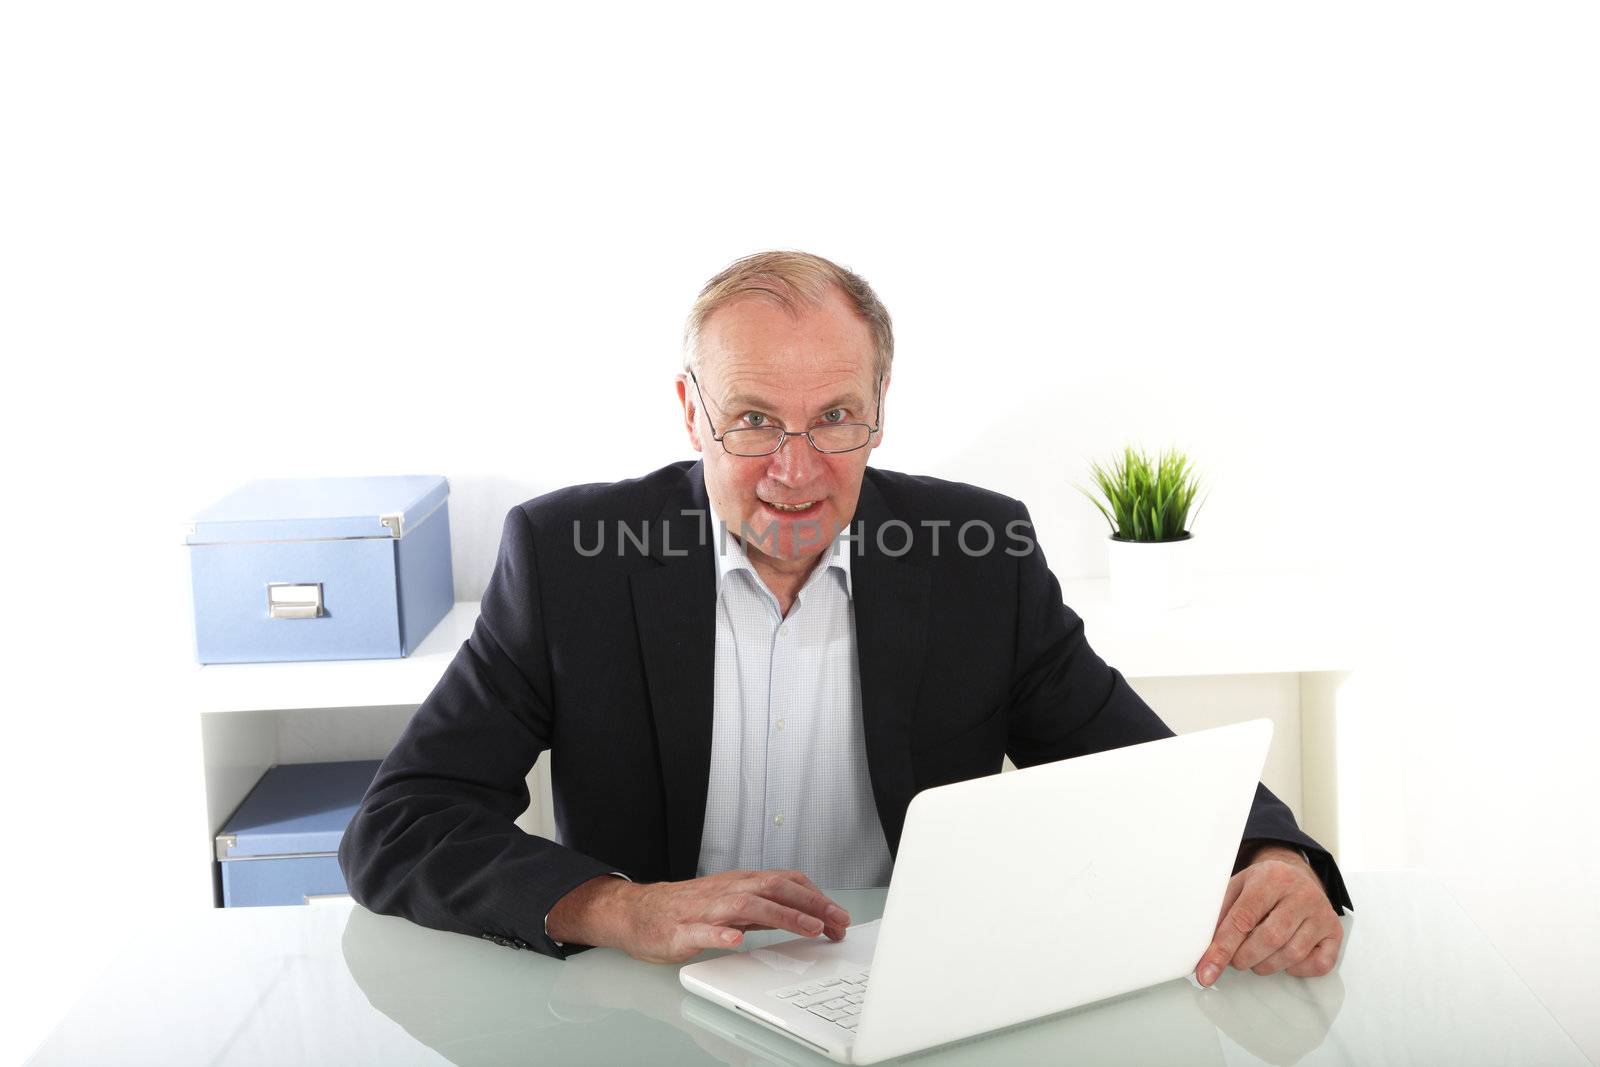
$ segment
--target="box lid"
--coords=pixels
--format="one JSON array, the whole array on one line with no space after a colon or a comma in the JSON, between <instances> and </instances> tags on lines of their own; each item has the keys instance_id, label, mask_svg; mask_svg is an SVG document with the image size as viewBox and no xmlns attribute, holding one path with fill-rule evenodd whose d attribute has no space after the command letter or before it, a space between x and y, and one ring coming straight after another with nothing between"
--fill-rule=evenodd
<instances>
[{"instance_id":1,"label":"box lid","mask_svg":"<svg viewBox=\"0 0 1600 1067\"><path fill-rule=\"evenodd\" d=\"M259 541L291 541L356 538L397 538L429 517L448 497L448 482L444 477L432 475L255 480L243 486L194 517L186 541L189 545Z\"/></svg>"},{"instance_id":2,"label":"box lid","mask_svg":"<svg viewBox=\"0 0 1600 1067\"><path fill-rule=\"evenodd\" d=\"M250 857L336 852L343 834L375 776L381 760L279 765L268 770L217 836L217 859L222 860Z\"/></svg>"}]
</instances>

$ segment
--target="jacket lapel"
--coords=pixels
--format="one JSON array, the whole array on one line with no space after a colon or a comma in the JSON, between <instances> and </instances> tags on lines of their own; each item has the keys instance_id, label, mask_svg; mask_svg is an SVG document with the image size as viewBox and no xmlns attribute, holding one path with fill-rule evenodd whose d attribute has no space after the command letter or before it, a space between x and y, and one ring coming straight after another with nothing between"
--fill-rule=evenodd
<instances>
[{"instance_id":1,"label":"jacket lapel","mask_svg":"<svg viewBox=\"0 0 1600 1067\"><path fill-rule=\"evenodd\" d=\"M852 585L865 741L870 777L881 824L892 856L897 854L906 811L916 791L910 744L913 716L926 644L931 584L928 571L882 550L878 533L892 518L869 470L864 479L853 530L859 535L852 547ZM910 535L898 524L884 533L883 543L893 550L906 543Z\"/></svg>"},{"instance_id":2,"label":"jacket lapel","mask_svg":"<svg viewBox=\"0 0 1600 1067\"><path fill-rule=\"evenodd\" d=\"M631 580L632 598L661 761L667 819L669 880L693 879L698 862L708 786L713 724L715 615L716 588L713 550L715 533L705 493L701 463L686 469L682 488L670 496L650 531L649 552L660 565L633 573Z\"/></svg>"}]
</instances>

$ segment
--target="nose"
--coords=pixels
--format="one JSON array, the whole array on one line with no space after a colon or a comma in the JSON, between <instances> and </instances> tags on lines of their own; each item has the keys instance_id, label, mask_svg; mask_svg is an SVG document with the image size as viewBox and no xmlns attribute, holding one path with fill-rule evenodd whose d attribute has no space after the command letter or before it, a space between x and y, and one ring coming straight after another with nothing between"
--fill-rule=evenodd
<instances>
[{"instance_id":1,"label":"nose","mask_svg":"<svg viewBox=\"0 0 1600 1067\"><path fill-rule=\"evenodd\" d=\"M769 457L768 477L788 486L800 486L806 484L816 473L821 457L806 438L802 436L785 437L782 446Z\"/></svg>"}]
</instances>

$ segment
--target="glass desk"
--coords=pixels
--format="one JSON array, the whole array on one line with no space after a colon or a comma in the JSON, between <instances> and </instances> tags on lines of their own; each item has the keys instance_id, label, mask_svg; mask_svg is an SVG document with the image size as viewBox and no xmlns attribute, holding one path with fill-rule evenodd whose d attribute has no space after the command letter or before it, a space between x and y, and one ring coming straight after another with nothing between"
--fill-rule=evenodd
<instances>
[{"instance_id":1,"label":"glass desk","mask_svg":"<svg viewBox=\"0 0 1600 1067\"><path fill-rule=\"evenodd\" d=\"M309 906L196 912L177 928L148 930L115 957L106 973L34 1054L36 1064L686 1064L830 1064L825 1058L681 989L676 966L644 964L614 950L593 949L563 961L420 927L340 901ZM1345 951L1335 972L1315 980L1227 971L1210 991L1184 979L912 1057L920 1064L1088 1063L1214 1065L1287 1064L1429 1064L1584 1065L1587 1060L1437 881L1426 875L1398 872L1352 876L1348 883L1360 913L1346 916ZM831 892L860 923L880 916L884 889ZM746 949L789 936L767 930L746 935Z\"/></svg>"}]
</instances>

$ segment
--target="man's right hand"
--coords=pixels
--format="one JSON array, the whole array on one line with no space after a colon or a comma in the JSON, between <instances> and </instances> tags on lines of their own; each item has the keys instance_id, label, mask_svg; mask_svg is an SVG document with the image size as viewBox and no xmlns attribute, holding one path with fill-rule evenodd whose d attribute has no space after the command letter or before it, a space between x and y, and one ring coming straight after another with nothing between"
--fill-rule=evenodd
<instances>
[{"instance_id":1,"label":"man's right hand","mask_svg":"<svg viewBox=\"0 0 1600 1067\"><path fill-rule=\"evenodd\" d=\"M646 962L669 963L683 962L708 949L738 948L745 930L783 929L805 937L825 934L833 940L842 940L851 917L823 893L802 873L794 870L752 871L738 870L684 881L635 884L607 875L587 881L559 900L549 916L548 931L555 940L616 948Z\"/></svg>"}]
</instances>

